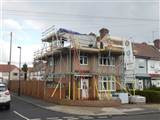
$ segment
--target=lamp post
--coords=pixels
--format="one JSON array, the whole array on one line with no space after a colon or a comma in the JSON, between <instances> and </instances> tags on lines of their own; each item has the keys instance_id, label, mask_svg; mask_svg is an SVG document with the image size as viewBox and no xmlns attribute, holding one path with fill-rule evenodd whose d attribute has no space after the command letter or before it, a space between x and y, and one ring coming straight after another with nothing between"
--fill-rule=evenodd
<instances>
[{"instance_id":1,"label":"lamp post","mask_svg":"<svg viewBox=\"0 0 160 120\"><path fill-rule=\"evenodd\" d=\"M8 66L9 64L9 69L11 69L11 61L12 49L12 31L10 34L10 46L9 59ZM10 83L11 76L11 72L9 70L8 83Z\"/></svg>"},{"instance_id":2,"label":"lamp post","mask_svg":"<svg viewBox=\"0 0 160 120\"><path fill-rule=\"evenodd\" d=\"M21 47L20 46L16 47L20 49L19 60L19 76L18 89L18 96L20 96L20 79L21 67Z\"/></svg>"}]
</instances>

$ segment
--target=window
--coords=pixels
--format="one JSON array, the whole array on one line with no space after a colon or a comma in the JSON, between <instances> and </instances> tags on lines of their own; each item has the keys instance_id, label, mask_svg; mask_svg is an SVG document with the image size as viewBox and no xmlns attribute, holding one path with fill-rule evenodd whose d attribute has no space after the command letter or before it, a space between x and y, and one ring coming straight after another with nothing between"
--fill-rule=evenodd
<instances>
[{"instance_id":1,"label":"window","mask_svg":"<svg viewBox=\"0 0 160 120\"><path fill-rule=\"evenodd\" d=\"M116 90L116 86L115 82L114 77L110 76L101 76L99 79L99 84L98 85L99 91L115 91Z\"/></svg>"},{"instance_id":2,"label":"window","mask_svg":"<svg viewBox=\"0 0 160 120\"><path fill-rule=\"evenodd\" d=\"M88 56L86 55L80 55L80 64L83 65L88 65Z\"/></svg>"},{"instance_id":3,"label":"window","mask_svg":"<svg viewBox=\"0 0 160 120\"><path fill-rule=\"evenodd\" d=\"M49 59L48 64L49 67L53 66L53 62L52 59Z\"/></svg>"},{"instance_id":4,"label":"window","mask_svg":"<svg viewBox=\"0 0 160 120\"><path fill-rule=\"evenodd\" d=\"M99 59L99 65L104 66L105 65L109 66L108 65L112 66L115 65L115 57L112 56L110 57L101 56Z\"/></svg>"},{"instance_id":5,"label":"window","mask_svg":"<svg viewBox=\"0 0 160 120\"><path fill-rule=\"evenodd\" d=\"M0 86L0 91L4 91L8 89L7 88L6 86Z\"/></svg>"},{"instance_id":6,"label":"window","mask_svg":"<svg viewBox=\"0 0 160 120\"><path fill-rule=\"evenodd\" d=\"M155 68L154 64L153 64L149 67L151 68Z\"/></svg>"},{"instance_id":7,"label":"window","mask_svg":"<svg viewBox=\"0 0 160 120\"><path fill-rule=\"evenodd\" d=\"M18 73L13 73L13 76L18 76Z\"/></svg>"},{"instance_id":8,"label":"window","mask_svg":"<svg viewBox=\"0 0 160 120\"><path fill-rule=\"evenodd\" d=\"M139 64L139 68L144 68L144 66L140 65Z\"/></svg>"}]
</instances>

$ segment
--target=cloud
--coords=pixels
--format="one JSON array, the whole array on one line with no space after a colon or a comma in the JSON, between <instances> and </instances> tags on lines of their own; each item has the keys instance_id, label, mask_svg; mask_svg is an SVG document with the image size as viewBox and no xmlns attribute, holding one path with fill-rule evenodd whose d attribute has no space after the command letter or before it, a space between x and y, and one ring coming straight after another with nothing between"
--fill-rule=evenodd
<instances>
[{"instance_id":1,"label":"cloud","mask_svg":"<svg viewBox=\"0 0 160 120\"><path fill-rule=\"evenodd\" d=\"M8 62L9 48L9 44L6 42L2 40L0 40L0 63L7 63ZM7 55L7 53L8 53L8 54Z\"/></svg>"},{"instance_id":2,"label":"cloud","mask_svg":"<svg viewBox=\"0 0 160 120\"><path fill-rule=\"evenodd\" d=\"M46 25L46 23L40 21L30 20L25 20L24 22L27 26L28 24L30 28L37 30L42 31Z\"/></svg>"},{"instance_id":3,"label":"cloud","mask_svg":"<svg viewBox=\"0 0 160 120\"><path fill-rule=\"evenodd\" d=\"M11 29L22 30L22 28L20 24L15 20L11 19L4 19L4 20L3 24L4 22L4 27Z\"/></svg>"},{"instance_id":4,"label":"cloud","mask_svg":"<svg viewBox=\"0 0 160 120\"><path fill-rule=\"evenodd\" d=\"M26 63L30 66L32 66L32 64L34 56L33 56L35 51L39 48L40 48L41 45L39 44L35 44L37 45L21 45L22 49L22 57L21 55L22 66L25 62ZM10 43L5 41L2 41L1 39L0 44L0 63L2 63L7 64L9 60L9 47ZM12 64L13 64L18 66L19 60L19 54L20 52L18 48L16 47L20 45L16 44L12 44Z\"/></svg>"}]
</instances>

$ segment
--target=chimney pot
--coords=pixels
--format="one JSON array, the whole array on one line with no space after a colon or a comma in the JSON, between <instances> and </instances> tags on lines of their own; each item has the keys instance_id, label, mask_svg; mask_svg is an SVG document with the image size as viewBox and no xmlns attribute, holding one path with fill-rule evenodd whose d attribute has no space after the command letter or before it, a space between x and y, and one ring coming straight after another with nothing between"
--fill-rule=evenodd
<instances>
[{"instance_id":1,"label":"chimney pot","mask_svg":"<svg viewBox=\"0 0 160 120\"><path fill-rule=\"evenodd\" d=\"M155 41L154 39L154 45L159 51L160 49L160 39L156 39Z\"/></svg>"},{"instance_id":2,"label":"chimney pot","mask_svg":"<svg viewBox=\"0 0 160 120\"><path fill-rule=\"evenodd\" d=\"M103 28L99 30L101 40L106 34L107 36L109 34L109 30L105 28Z\"/></svg>"}]
</instances>

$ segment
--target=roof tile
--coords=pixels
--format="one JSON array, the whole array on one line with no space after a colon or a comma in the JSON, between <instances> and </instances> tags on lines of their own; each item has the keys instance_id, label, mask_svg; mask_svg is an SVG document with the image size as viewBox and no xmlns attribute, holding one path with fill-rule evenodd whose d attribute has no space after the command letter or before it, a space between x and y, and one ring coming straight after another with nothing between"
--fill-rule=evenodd
<instances>
[{"instance_id":1,"label":"roof tile","mask_svg":"<svg viewBox=\"0 0 160 120\"><path fill-rule=\"evenodd\" d=\"M17 69L19 68L14 65L2 64L0 64L0 72L10 72L14 69L17 68Z\"/></svg>"}]
</instances>

